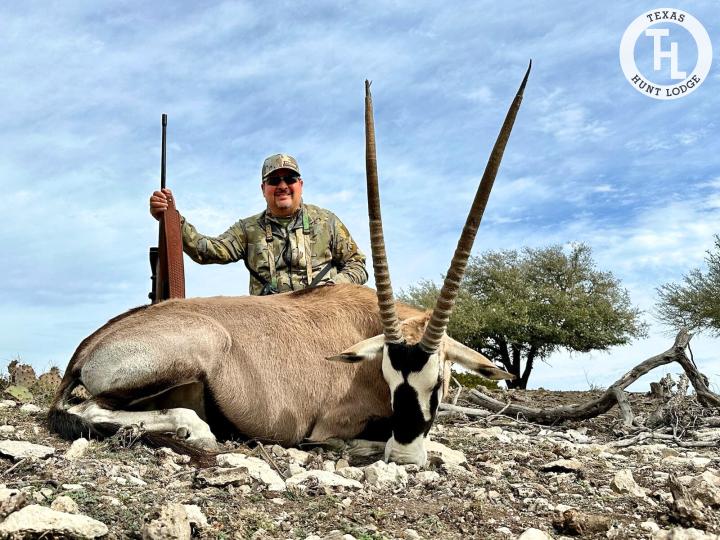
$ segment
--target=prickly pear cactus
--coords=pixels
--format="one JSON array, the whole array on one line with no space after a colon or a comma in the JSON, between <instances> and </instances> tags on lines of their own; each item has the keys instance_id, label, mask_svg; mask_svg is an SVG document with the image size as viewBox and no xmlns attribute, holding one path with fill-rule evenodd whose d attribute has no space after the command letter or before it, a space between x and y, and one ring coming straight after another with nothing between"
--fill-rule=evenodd
<instances>
[{"instance_id":1,"label":"prickly pear cactus","mask_svg":"<svg viewBox=\"0 0 720 540\"><path fill-rule=\"evenodd\" d=\"M34 385L37 379L34 369L29 364L20 364L17 360L13 360L8 366L8 370L10 377L10 382L12 385L21 386L29 389Z\"/></svg>"},{"instance_id":2,"label":"prickly pear cactus","mask_svg":"<svg viewBox=\"0 0 720 540\"><path fill-rule=\"evenodd\" d=\"M33 395L27 387L16 385L11 385L6 388L4 392L10 397L15 400L24 403L31 402L33 399Z\"/></svg>"},{"instance_id":3,"label":"prickly pear cactus","mask_svg":"<svg viewBox=\"0 0 720 540\"><path fill-rule=\"evenodd\" d=\"M53 398L62 379L59 368L53 367L46 373L42 374L30 389L33 394L38 400L49 401Z\"/></svg>"}]
</instances>

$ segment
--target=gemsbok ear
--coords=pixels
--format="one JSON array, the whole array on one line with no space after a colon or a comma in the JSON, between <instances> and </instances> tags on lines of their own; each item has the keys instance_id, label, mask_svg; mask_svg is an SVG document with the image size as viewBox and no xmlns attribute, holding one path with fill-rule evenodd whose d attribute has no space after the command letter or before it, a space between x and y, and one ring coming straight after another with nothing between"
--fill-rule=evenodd
<instances>
[{"instance_id":1,"label":"gemsbok ear","mask_svg":"<svg viewBox=\"0 0 720 540\"><path fill-rule=\"evenodd\" d=\"M512 380L517 377L495 366L487 357L451 338L446 337L447 342L446 347L446 359L452 362L457 363L470 370L482 376L492 380Z\"/></svg>"},{"instance_id":2,"label":"gemsbok ear","mask_svg":"<svg viewBox=\"0 0 720 540\"><path fill-rule=\"evenodd\" d=\"M384 333L370 338L356 344L339 354L334 356L326 357L327 360L344 362L349 363L355 363L374 359L378 358L382 355L385 342L385 338Z\"/></svg>"}]
</instances>

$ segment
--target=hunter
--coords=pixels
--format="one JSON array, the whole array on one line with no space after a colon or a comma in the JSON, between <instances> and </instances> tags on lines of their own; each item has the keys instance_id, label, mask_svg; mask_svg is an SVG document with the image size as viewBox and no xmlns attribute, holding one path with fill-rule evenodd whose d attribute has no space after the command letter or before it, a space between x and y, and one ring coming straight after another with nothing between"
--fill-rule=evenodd
<instances>
[{"instance_id":1,"label":"hunter","mask_svg":"<svg viewBox=\"0 0 720 540\"><path fill-rule=\"evenodd\" d=\"M264 295L303 289L309 286L337 283L366 283L368 276L365 266L365 258L345 226L332 212L302 201L303 180L296 159L286 154L277 154L266 158L262 167L260 187L267 204L266 209L260 213L240 220L219 236L213 237L202 235L181 215L183 251L200 264L223 264L243 260L251 276L249 291L251 295ZM150 201L150 213L158 221L167 207L168 201L173 195L169 189L153 192Z\"/></svg>"}]
</instances>

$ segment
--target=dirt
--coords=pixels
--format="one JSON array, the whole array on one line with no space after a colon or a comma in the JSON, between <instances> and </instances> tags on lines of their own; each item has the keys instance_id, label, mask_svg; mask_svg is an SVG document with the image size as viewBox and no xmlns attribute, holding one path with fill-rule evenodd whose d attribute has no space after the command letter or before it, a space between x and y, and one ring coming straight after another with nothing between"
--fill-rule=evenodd
<instances>
[{"instance_id":1,"label":"dirt","mask_svg":"<svg viewBox=\"0 0 720 540\"><path fill-rule=\"evenodd\" d=\"M167 503L197 505L208 520L207 526L193 528L193 538L297 538L349 534L357 539L406 538L515 538L528 529L537 527L557 539L579 534L582 538L652 538L650 521L665 531L682 525L720 534L719 508L706 504L698 523L679 523L667 485L669 474L694 478L707 470L720 474L720 455L717 448L680 448L667 442L616 448L606 445L629 435L615 409L590 421L546 427L497 416L478 420L458 413L440 416L430 438L464 454L468 463L458 466L432 458L422 471L436 471L440 478L426 482L418 467L406 467L407 479L385 487L373 487L364 481L362 489L327 487L315 484L273 493L256 480L221 487L203 486L196 478L199 469L183 456L145 445L126 433L103 441L93 441L83 456L70 461L63 456L71 444L48 432L44 425L45 409L30 414L15 407L0 409L0 424L16 428L0 432L0 439L22 440L55 448L57 452L50 458L0 463L0 482L26 493L30 501L48 506L59 494L69 495L78 505L80 513L105 523L110 531L106 538L141 538L141 528ZM542 407L581 402L598 396L597 392L556 392L537 390L493 394L497 397ZM291 459L278 447L227 443L224 450L258 456L287 478ZM353 459L347 452L314 448L307 469L335 469L346 461L360 467L381 457ZM628 469L647 496L616 493L611 486L617 471ZM629 394L635 416L645 417L658 407L658 402L642 394ZM560 459L576 460L577 468L546 468L547 464ZM478 431L493 427L501 430Z\"/></svg>"}]
</instances>

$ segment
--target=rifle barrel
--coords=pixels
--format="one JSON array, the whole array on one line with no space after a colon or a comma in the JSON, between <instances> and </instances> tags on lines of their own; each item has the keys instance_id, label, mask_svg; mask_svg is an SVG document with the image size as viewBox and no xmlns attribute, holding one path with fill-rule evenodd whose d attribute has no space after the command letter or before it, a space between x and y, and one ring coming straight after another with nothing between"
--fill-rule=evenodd
<instances>
[{"instance_id":1,"label":"rifle barrel","mask_svg":"<svg viewBox=\"0 0 720 540\"><path fill-rule=\"evenodd\" d=\"M162 141L161 164L161 189L165 189L166 185L166 142L167 120L167 114L163 113L162 116Z\"/></svg>"}]
</instances>

